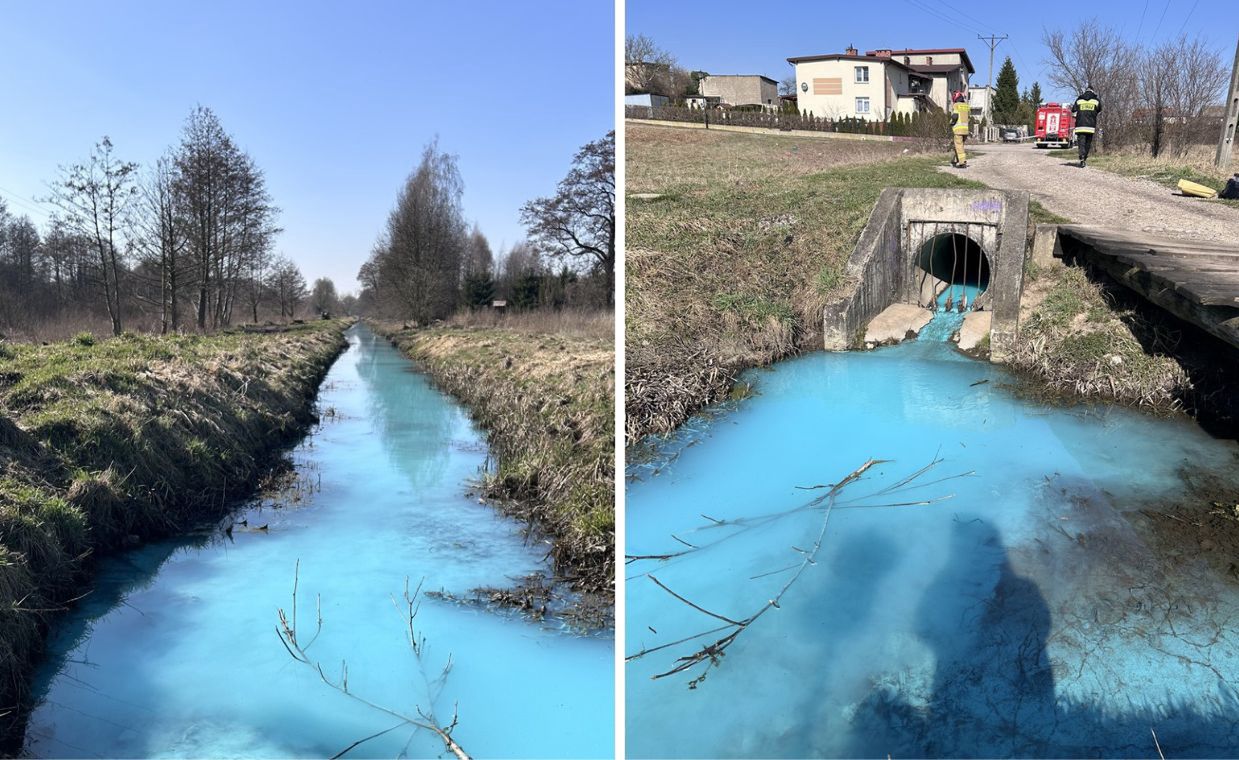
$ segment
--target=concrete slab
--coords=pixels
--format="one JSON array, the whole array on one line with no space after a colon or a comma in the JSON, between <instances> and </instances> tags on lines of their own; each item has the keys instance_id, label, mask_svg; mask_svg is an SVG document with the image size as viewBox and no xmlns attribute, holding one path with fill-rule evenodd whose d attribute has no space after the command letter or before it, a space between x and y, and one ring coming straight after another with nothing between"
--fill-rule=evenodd
<instances>
[{"instance_id":1,"label":"concrete slab","mask_svg":"<svg viewBox=\"0 0 1239 760\"><path fill-rule=\"evenodd\" d=\"M961 350L968 351L975 350L984 338L990 334L992 316L990 312L983 312L973 311L966 314L959 332L958 346Z\"/></svg>"},{"instance_id":2,"label":"concrete slab","mask_svg":"<svg viewBox=\"0 0 1239 760\"><path fill-rule=\"evenodd\" d=\"M898 343L909 337L914 337L934 317L930 310L911 304L897 303L887 307L867 325L864 341L866 345L884 345Z\"/></svg>"}]
</instances>

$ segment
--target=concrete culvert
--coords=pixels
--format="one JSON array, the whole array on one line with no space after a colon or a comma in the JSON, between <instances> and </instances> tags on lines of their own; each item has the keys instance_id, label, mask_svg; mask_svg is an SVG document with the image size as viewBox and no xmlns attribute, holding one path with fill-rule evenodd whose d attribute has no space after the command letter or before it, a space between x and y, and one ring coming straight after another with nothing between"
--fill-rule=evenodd
<instances>
[{"instance_id":1,"label":"concrete culvert","mask_svg":"<svg viewBox=\"0 0 1239 760\"><path fill-rule=\"evenodd\" d=\"M970 237L957 233L947 233L937 235L925 242L918 253L917 266L921 272L923 301L928 304L935 301L939 307L946 307L949 299L951 307L958 307L962 298L966 308L972 308L977 302L978 297L988 290L990 282L990 261L981 246ZM930 298L928 288L932 285L935 298Z\"/></svg>"}]
</instances>

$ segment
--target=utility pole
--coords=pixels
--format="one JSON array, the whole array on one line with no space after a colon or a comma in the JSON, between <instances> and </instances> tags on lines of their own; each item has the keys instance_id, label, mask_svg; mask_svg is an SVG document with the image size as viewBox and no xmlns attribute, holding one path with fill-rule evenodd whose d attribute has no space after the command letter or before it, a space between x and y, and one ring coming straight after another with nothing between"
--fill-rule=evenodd
<instances>
[{"instance_id":1,"label":"utility pole","mask_svg":"<svg viewBox=\"0 0 1239 760\"><path fill-rule=\"evenodd\" d=\"M1237 42L1235 59L1231 77L1222 131L1218 146L1215 162L1217 167L1225 170L1229 168L1236 132L1236 125L1239 120L1239 42Z\"/></svg>"},{"instance_id":2,"label":"utility pole","mask_svg":"<svg viewBox=\"0 0 1239 760\"><path fill-rule=\"evenodd\" d=\"M989 81L987 86L986 99L986 108L991 126L993 119L992 101L993 93L993 69L994 51L997 45L1009 37L1005 34L1001 36L992 35L988 37L982 35L978 35L978 39L987 43L990 52L989 57Z\"/></svg>"}]
</instances>

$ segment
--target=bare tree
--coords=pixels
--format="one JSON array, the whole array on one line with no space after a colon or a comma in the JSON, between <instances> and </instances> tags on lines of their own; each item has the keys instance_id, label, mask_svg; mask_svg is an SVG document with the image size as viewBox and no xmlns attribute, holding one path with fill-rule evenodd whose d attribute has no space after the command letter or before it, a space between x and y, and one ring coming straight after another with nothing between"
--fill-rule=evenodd
<instances>
[{"instance_id":1,"label":"bare tree","mask_svg":"<svg viewBox=\"0 0 1239 760\"><path fill-rule=\"evenodd\" d=\"M273 263L268 280L268 284L274 294L280 310L280 316L291 318L295 316L298 306L307 294L306 281L296 265L289 259L282 257L277 257Z\"/></svg>"},{"instance_id":2,"label":"bare tree","mask_svg":"<svg viewBox=\"0 0 1239 760\"><path fill-rule=\"evenodd\" d=\"M1150 145L1151 153L1156 158L1164 148L1167 110L1170 93L1176 75L1174 70L1178 64L1178 50L1175 42L1168 42L1149 52L1139 74L1139 80L1143 106L1151 122Z\"/></svg>"},{"instance_id":3,"label":"bare tree","mask_svg":"<svg viewBox=\"0 0 1239 760\"><path fill-rule=\"evenodd\" d=\"M779 82L779 95L793 95L797 94L797 81L795 75L790 75L785 77Z\"/></svg>"},{"instance_id":4,"label":"bare tree","mask_svg":"<svg viewBox=\"0 0 1239 760\"><path fill-rule=\"evenodd\" d=\"M410 318L423 323L449 315L459 303L462 266L469 234L464 221L461 203L463 184L455 156L439 151L437 140L425 147L420 164L407 180L388 219L387 227L359 276L386 310L402 318Z\"/></svg>"},{"instance_id":5,"label":"bare tree","mask_svg":"<svg viewBox=\"0 0 1239 760\"><path fill-rule=\"evenodd\" d=\"M625 81L627 93L654 93L668 95L673 95L673 70L677 68L675 58L667 51L661 48L650 38L644 35L629 35L625 42Z\"/></svg>"},{"instance_id":6,"label":"bare tree","mask_svg":"<svg viewBox=\"0 0 1239 760\"><path fill-rule=\"evenodd\" d=\"M466 276L492 275L494 267L494 258L489 242L478 226L475 224L467 240L462 266L462 273Z\"/></svg>"},{"instance_id":7,"label":"bare tree","mask_svg":"<svg viewBox=\"0 0 1239 760\"><path fill-rule=\"evenodd\" d=\"M1170 73L1170 86L1166 101L1176 117L1170 130L1172 147L1180 155L1185 155L1191 144L1215 139L1216 127L1204 119L1205 109L1223 100L1223 91L1228 83L1230 71L1220 51L1210 49L1200 38L1189 39L1184 35L1175 41L1176 57Z\"/></svg>"},{"instance_id":8,"label":"bare tree","mask_svg":"<svg viewBox=\"0 0 1239 760\"><path fill-rule=\"evenodd\" d=\"M335 286L332 280L324 276L315 280L312 287L310 298L311 309L317 314L329 314L338 310L338 298Z\"/></svg>"},{"instance_id":9,"label":"bare tree","mask_svg":"<svg viewBox=\"0 0 1239 760\"><path fill-rule=\"evenodd\" d=\"M176 165L172 156L166 155L159 159L144 179L140 191L135 227L134 246L142 260L154 270L158 279L158 302L160 310L160 328L162 333L180 330L180 293L185 288L186 264L183 254L186 246L185 225L177 199L176 189L178 178Z\"/></svg>"},{"instance_id":10,"label":"bare tree","mask_svg":"<svg viewBox=\"0 0 1239 760\"><path fill-rule=\"evenodd\" d=\"M92 240L100 264L100 283L114 334L119 335L123 331L121 309L121 279L123 253L119 247L119 237L126 224L129 207L137 192L134 182L137 164L119 160L113 154L111 140L105 136L95 147L86 163L81 163L61 168L61 177L53 184L51 200L65 213L65 222L74 230Z\"/></svg>"},{"instance_id":11,"label":"bare tree","mask_svg":"<svg viewBox=\"0 0 1239 760\"><path fill-rule=\"evenodd\" d=\"M197 289L197 322L199 330L229 324L240 286L251 272L250 257L266 255L279 230L273 223L277 212L266 190L264 177L251 158L238 148L210 108L198 107L189 116L176 157L177 191L185 219L185 235L194 264Z\"/></svg>"},{"instance_id":12,"label":"bare tree","mask_svg":"<svg viewBox=\"0 0 1239 760\"><path fill-rule=\"evenodd\" d=\"M1078 93L1091 86L1101 99L1104 105L1099 121L1100 138L1106 146L1118 146L1133 140L1133 114L1140 99L1139 74L1141 55L1137 47L1123 39L1117 31L1094 18L1074 27L1069 37L1060 30L1044 32L1043 41L1049 51L1050 81L1056 85Z\"/></svg>"},{"instance_id":13,"label":"bare tree","mask_svg":"<svg viewBox=\"0 0 1239 760\"><path fill-rule=\"evenodd\" d=\"M522 208L522 222L530 232L531 239L549 256L582 257L592 259L595 267L605 277L609 304L614 301L615 231L615 134L612 130L604 138L586 144L575 155L570 173L559 183L556 195L527 202Z\"/></svg>"}]
</instances>

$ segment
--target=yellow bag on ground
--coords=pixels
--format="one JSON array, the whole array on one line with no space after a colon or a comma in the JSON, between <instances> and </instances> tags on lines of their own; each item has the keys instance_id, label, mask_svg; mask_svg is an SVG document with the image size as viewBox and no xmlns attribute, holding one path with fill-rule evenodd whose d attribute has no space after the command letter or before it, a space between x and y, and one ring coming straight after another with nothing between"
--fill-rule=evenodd
<instances>
[{"instance_id":1,"label":"yellow bag on ground","mask_svg":"<svg viewBox=\"0 0 1239 760\"><path fill-rule=\"evenodd\" d=\"M1186 195L1204 198L1217 198L1218 192L1207 186L1192 182L1182 178L1178 183L1178 187L1183 194Z\"/></svg>"}]
</instances>

